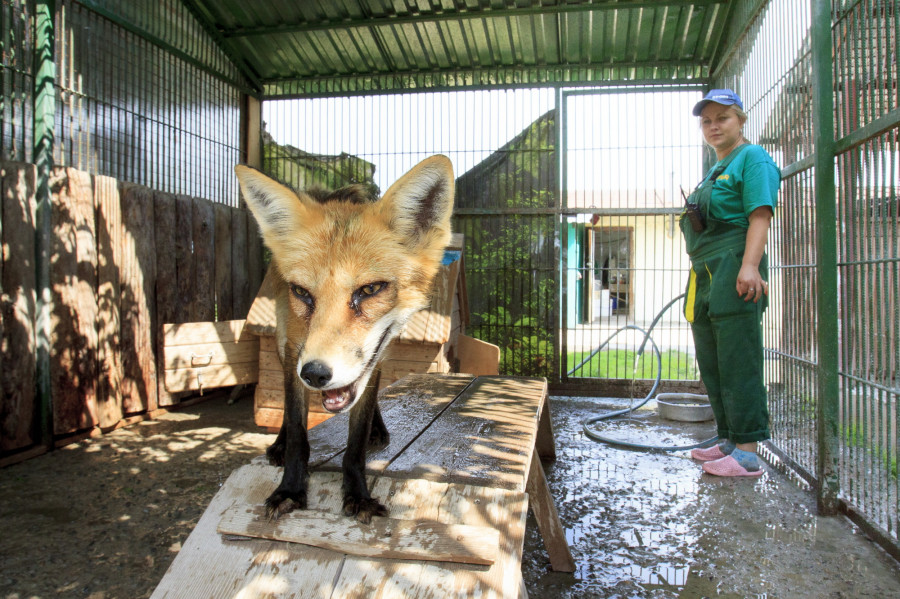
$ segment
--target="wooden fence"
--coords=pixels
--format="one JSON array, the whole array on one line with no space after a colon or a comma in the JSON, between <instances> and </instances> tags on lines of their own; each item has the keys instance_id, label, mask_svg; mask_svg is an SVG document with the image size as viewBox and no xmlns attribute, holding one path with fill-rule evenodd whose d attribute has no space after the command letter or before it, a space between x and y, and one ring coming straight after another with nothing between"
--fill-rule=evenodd
<instances>
[{"instance_id":1,"label":"wooden fence","mask_svg":"<svg viewBox=\"0 0 900 599\"><path fill-rule=\"evenodd\" d=\"M196 198L168 194L67 168L55 168L50 181L52 196L50 367L53 440L40 439L35 387L36 341L35 230L35 166L21 163L0 163L3 196L0 205L0 239L2 246L0 276L0 456L94 429L110 430L127 418L177 403L180 398L165 391L162 373L163 324L245 318L262 280L262 246L253 217L243 210Z\"/></svg>"}]
</instances>

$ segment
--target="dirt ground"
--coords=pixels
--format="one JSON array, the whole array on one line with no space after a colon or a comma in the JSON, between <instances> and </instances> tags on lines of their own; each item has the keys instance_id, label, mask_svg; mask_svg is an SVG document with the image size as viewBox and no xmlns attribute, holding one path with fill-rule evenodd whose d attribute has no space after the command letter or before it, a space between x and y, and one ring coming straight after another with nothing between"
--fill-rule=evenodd
<instances>
[{"instance_id":1,"label":"dirt ground","mask_svg":"<svg viewBox=\"0 0 900 599\"><path fill-rule=\"evenodd\" d=\"M610 408L601 400L552 398L558 458L544 467L577 563L575 574L552 573L533 520L530 516L522 570L531 599L591 597L618 598L635 597L880 598L897 595L900 588L899 566L843 518L817 518L813 497L771 466L760 480L715 480L703 474L685 451L668 453L628 450L588 439L582 431L582 423ZM252 400L246 397L232 406L221 396L0 470L0 599L86 598L97 599L149 597L215 492L233 470L261 454L275 436L259 431L252 420ZM654 444L678 444L708 434L709 425L674 425L658 420L654 410L643 410L609 425L613 432Z\"/></svg>"}]
</instances>

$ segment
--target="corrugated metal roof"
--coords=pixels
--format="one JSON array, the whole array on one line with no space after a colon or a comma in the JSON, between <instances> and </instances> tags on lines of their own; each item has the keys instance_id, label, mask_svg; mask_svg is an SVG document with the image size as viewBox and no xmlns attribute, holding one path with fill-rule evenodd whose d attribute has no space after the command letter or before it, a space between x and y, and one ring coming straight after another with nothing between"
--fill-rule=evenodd
<instances>
[{"instance_id":1,"label":"corrugated metal roof","mask_svg":"<svg viewBox=\"0 0 900 599\"><path fill-rule=\"evenodd\" d=\"M552 83L594 83L610 81L669 82L706 80L721 54L735 0L233 0L182 0L249 81L259 87L265 96L347 93L501 85L528 85Z\"/></svg>"}]
</instances>

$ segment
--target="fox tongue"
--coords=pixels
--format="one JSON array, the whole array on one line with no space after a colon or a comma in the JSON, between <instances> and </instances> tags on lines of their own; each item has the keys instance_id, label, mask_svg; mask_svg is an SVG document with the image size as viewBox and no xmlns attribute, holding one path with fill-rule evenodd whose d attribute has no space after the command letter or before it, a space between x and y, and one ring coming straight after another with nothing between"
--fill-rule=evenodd
<instances>
[{"instance_id":1,"label":"fox tongue","mask_svg":"<svg viewBox=\"0 0 900 599\"><path fill-rule=\"evenodd\" d=\"M341 388L323 391L323 406L327 411L336 413L340 411L344 408L351 402L352 397L351 386Z\"/></svg>"}]
</instances>

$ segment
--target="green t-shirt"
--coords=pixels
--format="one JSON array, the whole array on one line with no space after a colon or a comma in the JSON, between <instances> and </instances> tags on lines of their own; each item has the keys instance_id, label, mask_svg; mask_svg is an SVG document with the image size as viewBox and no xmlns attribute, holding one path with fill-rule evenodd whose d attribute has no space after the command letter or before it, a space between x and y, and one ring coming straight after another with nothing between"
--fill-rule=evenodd
<instances>
[{"instance_id":1,"label":"green t-shirt","mask_svg":"<svg viewBox=\"0 0 900 599\"><path fill-rule=\"evenodd\" d=\"M770 206L774 212L777 202L777 194L781 183L780 171L768 153L760 145L748 144L731 162L717 178L714 184L711 198L710 217L749 228L748 216L754 210L762 206Z\"/></svg>"}]
</instances>

